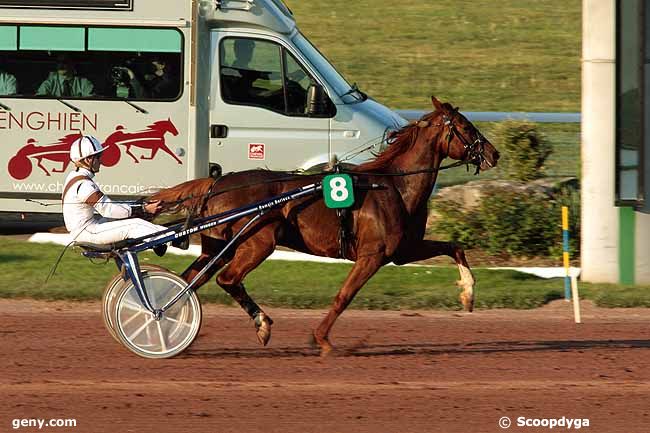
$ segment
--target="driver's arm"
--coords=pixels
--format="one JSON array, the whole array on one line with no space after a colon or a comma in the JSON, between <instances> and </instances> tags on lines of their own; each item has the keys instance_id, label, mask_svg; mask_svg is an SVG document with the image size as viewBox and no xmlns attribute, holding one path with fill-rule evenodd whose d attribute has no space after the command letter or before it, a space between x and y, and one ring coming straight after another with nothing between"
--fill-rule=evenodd
<instances>
[{"instance_id":1,"label":"driver's arm","mask_svg":"<svg viewBox=\"0 0 650 433\"><path fill-rule=\"evenodd\" d=\"M118 203L113 201L99 190L96 184L88 182L84 182L80 188L79 197L86 197L84 203L93 207L98 213L104 217L109 218L121 219L130 217L132 213L131 206L125 203Z\"/></svg>"}]
</instances>

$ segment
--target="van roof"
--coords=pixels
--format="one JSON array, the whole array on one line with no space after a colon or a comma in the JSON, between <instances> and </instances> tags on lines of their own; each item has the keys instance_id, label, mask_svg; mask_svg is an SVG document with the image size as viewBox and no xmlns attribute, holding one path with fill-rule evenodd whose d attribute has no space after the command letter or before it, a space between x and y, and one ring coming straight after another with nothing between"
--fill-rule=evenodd
<instances>
[{"instance_id":1,"label":"van roof","mask_svg":"<svg viewBox=\"0 0 650 433\"><path fill-rule=\"evenodd\" d=\"M290 34L295 29L296 25L295 20L289 8L280 0L200 0L200 6L201 14L210 27L227 27L242 26L251 27L267 28L279 33Z\"/></svg>"},{"instance_id":2,"label":"van roof","mask_svg":"<svg viewBox=\"0 0 650 433\"><path fill-rule=\"evenodd\" d=\"M28 22L67 23L71 22L114 23L140 22L150 24L154 22L171 24L191 21L192 14L191 1L180 1L160 2L160 0L0 0L0 9L4 12L0 16L0 22ZM198 0L199 12L209 27L242 27L265 28L280 33L289 34L293 32L296 26L292 13L282 0Z\"/></svg>"}]
</instances>

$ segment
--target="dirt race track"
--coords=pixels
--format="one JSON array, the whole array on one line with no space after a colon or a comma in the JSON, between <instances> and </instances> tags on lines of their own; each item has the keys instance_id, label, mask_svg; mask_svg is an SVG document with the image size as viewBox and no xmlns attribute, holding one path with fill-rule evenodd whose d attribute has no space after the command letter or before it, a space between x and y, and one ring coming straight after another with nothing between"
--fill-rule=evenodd
<instances>
[{"instance_id":1,"label":"dirt race track","mask_svg":"<svg viewBox=\"0 0 650 433\"><path fill-rule=\"evenodd\" d=\"M573 325L571 309L563 300L534 311L491 310L472 313L347 311L334 329L332 340L339 348L337 356L321 359L309 343L310 330L325 312L266 308L275 321L270 347L258 347L252 325L240 309L206 305L200 337L185 354L170 360L145 360L132 355L116 343L103 328L98 303L50 303L31 301L0 300L0 431L33 432L36 428L11 429L13 419L41 418L76 419L76 428L42 427L43 432L301 432L428 432L500 432L499 418L510 416L514 432L567 431L567 427L546 428L516 427L517 418L589 418L588 432L629 433L650 431L650 309L599 309L583 304L583 325Z\"/></svg>"}]
</instances>

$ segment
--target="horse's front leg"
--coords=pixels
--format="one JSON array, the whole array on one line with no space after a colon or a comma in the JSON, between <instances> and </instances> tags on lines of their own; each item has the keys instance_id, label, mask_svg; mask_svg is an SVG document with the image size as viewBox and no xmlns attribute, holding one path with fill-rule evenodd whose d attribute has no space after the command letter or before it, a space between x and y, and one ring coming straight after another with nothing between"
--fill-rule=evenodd
<instances>
[{"instance_id":1,"label":"horse's front leg","mask_svg":"<svg viewBox=\"0 0 650 433\"><path fill-rule=\"evenodd\" d=\"M271 327L273 321L248 294L242 282L246 275L254 269L274 252L279 228L279 223L271 223L261 228L252 236L238 246L234 253L234 257L217 277L217 282L242 308L254 320L258 341L263 345L267 345L271 336Z\"/></svg>"},{"instance_id":2,"label":"horse's front leg","mask_svg":"<svg viewBox=\"0 0 650 433\"><path fill-rule=\"evenodd\" d=\"M329 340L329 334L335 322L350 303L361 288L377 271L384 263L384 254L374 254L376 255L362 257L358 258L347 277L343 285L335 297L333 304L326 316L314 331L313 334L315 341L321 348L321 356L326 356L334 349Z\"/></svg>"},{"instance_id":3,"label":"horse's front leg","mask_svg":"<svg viewBox=\"0 0 650 433\"><path fill-rule=\"evenodd\" d=\"M466 311L472 312L474 303L474 292L475 280L465 256L464 250L456 244L450 242L446 242L429 240L423 240L417 243L410 244L400 250L398 254L393 258L393 262L398 265L404 264L436 257L442 255L446 255L454 259L458 267L460 275L460 280L455 283L463 290L459 297Z\"/></svg>"}]
</instances>

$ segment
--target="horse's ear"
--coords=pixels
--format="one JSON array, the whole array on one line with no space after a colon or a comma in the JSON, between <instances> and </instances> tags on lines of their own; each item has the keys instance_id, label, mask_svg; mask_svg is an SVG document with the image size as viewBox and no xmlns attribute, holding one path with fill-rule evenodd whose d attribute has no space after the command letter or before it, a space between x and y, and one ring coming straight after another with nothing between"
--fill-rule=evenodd
<instances>
[{"instance_id":1,"label":"horse's ear","mask_svg":"<svg viewBox=\"0 0 650 433\"><path fill-rule=\"evenodd\" d=\"M442 104L436 97L432 95L431 98L432 103L436 111L439 111L443 109Z\"/></svg>"}]
</instances>

